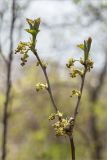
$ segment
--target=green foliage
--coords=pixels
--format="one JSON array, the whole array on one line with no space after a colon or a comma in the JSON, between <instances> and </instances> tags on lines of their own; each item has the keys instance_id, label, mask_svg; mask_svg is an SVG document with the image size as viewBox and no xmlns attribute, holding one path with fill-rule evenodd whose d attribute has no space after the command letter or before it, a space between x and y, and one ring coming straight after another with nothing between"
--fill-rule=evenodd
<instances>
[{"instance_id":1,"label":"green foliage","mask_svg":"<svg viewBox=\"0 0 107 160\"><path fill-rule=\"evenodd\" d=\"M89 36L88 40L84 40L84 44L80 44L76 46L78 47L84 51L84 61L88 60L89 56L90 49L91 47L92 40Z\"/></svg>"},{"instance_id":2,"label":"green foliage","mask_svg":"<svg viewBox=\"0 0 107 160\"><path fill-rule=\"evenodd\" d=\"M36 39L37 35L39 32L40 18L38 18L34 20L28 19L25 20L28 22L30 29L25 29L25 31L29 33L30 35L31 33L31 37L30 42L21 42L19 43L17 48L15 52L15 53L19 53L22 54L21 61L22 61L21 64L23 67L27 61L27 59L29 56L28 57L28 53L31 49L31 51L35 49L36 43Z\"/></svg>"},{"instance_id":3,"label":"green foliage","mask_svg":"<svg viewBox=\"0 0 107 160\"><path fill-rule=\"evenodd\" d=\"M70 126L69 120L67 118L63 118L63 114L62 113L58 111L57 113L53 113L49 116L49 120L54 120L58 119L58 121L53 124L52 125L55 130L56 134L56 136L63 136L67 134L66 129L69 124Z\"/></svg>"}]
</instances>

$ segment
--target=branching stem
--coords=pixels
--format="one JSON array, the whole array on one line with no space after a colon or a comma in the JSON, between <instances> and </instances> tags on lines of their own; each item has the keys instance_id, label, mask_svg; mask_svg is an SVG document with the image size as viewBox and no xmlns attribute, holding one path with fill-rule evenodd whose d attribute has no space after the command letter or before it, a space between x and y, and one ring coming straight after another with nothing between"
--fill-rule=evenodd
<instances>
[{"instance_id":1,"label":"branching stem","mask_svg":"<svg viewBox=\"0 0 107 160\"><path fill-rule=\"evenodd\" d=\"M71 152L72 160L75 160L75 147L74 143L73 138L72 136L69 136L70 144Z\"/></svg>"}]
</instances>

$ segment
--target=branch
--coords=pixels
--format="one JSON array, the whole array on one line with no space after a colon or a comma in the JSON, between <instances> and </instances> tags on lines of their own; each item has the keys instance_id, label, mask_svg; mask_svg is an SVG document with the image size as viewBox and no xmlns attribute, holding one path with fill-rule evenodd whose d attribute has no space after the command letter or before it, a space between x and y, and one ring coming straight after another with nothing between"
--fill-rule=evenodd
<instances>
[{"instance_id":1,"label":"branch","mask_svg":"<svg viewBox=\"0 0 107 160\"><path fill-rule=\"evenodd\" d=\"M81 99L83 90L85 80L85 76L87 71L87 69L85 65L84 76L83 74L82 79L80 89L80 94L81 92L80 96L78 96L77 104L76 105L74 113L74 123L76 120L76 116L77 118L78 111L80 104Z\"/></svg>"},{"instance_id":2,"label":"branch","mask_svg":"<svg viewBox=\"0 0 107 160\"><path fill-rule=\"evenodd\" d=\"M4 104L3 119L3 126L2 141L2 158L0 159L5 160L6 160L7 152L7 141L8 125L8 109L10 100L11 84L11 72L12 68L13 54L13 32L14 28L15 16L15 0L12 1L12 6L11 10L12 14L11 22L10 33L10 50L8 63L7 68L7 75L6 90L6 95Z\"/></svg>"},{"instance_id":3,"label":"branch","mask_svg":"<svg viewBox=\"0 0 107 160\"><path fill-rule=\"evenodd\" d=\"M78 112L78 110L79 108L82 95L84 85L85 77L87 70L87 69L85 66L84 75L82 76L82 80L80 90L80 94L81 92L80 96L78 96L77 104L76 105L74 113L74 121L72 131L73 134L73 131L76 119ZM69 136L69 137L71 149L72 160L75 160L75 148L73 139L73 135Z\"/></svg>"},{"instance_id":4,"label":"branch","mask_svg":"<svg viewBox=\"0 0 107 160\"><path fill-rule=\"evenodd\" d=\"M69 136L70 144L71 150L72 160L75 160L75 147L74 143L73 138L72 136Z\"/></svg>"},{"instance_id":5,"label":"branch","mask_svg":"<svg viewBox=\"0 0 107 160\"><path fill-rule=\"evenodd\" d=\"M58 109L56 105L53 97L51 88L48 76L46 70L46 69L43 65L39 56L36 51L37 50L33 50L33 52L37 59L40 65L45 77L48 87L48 89L47 89L52 103L53 107L57 113Z\"/></svg>"}]
</instances>

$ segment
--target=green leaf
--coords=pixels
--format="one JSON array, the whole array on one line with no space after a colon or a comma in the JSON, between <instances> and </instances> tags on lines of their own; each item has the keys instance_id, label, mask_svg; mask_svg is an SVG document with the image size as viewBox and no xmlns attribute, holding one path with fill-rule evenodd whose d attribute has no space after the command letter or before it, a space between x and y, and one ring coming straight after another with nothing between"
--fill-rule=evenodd
<instances>
[{"instance_id":1,"label":"green leaf","mask_svg":"<svg viewBox=\"0 0 107 160\"><path fill-rule=\"evenodd\" d=\"M39 29L40 23L41 22L40 18L38 18L34 20L34 29L37 30Z\"/></svg>"},{"instance_id":2,"label":"green leaf","mask_svg":"<svg viewBox=\"0 0 107 160\"><path fill-rule=\"evenodd\" d=\"M84 60L85 62L88 58L87 45L87 41L84 40Z\"/></svg>"},{"instance_id":3,"label":"green leaf","mask_svg":"<svg viewBox=\"0 0 107 160\"><path fill-rule=\"evenodd\" d=\"M26 20L28 23L30 27L30 29L33 29L38 31L39 30L40 20L41 22L40 18L38 18L34 20L29 19L27 18Z\"/></svg>"},{"instance_id":4,"label":"green leaf","mask_svg":"<svg viewBox=\"0 0 107 160\"><path fill-rule=\"evenodd\" d=\"M87 49L89 53L91 47L92 39L90 36L87 41Z\"/></svg>"},{"instance_id":5,"label":"green leaf","mask_svg":"<svg viewBox=\"0 0 107 160\"><path fill-rule=\"evenodd\" d=\"M36 36L37 32L36 30L32 29L25 29L26 31L34 36Z\"/></svg>"},{"instance_id":6,"label":"green leaf","mask_svg":"<svg viewBox=\"0 0 107 160\"><path fill-rule=\"evenodd\" d=\"M26 20L28 23L30 27L30 29L33 29L34 23L34 21L30 19L26 18Z\"/></svg>"}]
</instances>

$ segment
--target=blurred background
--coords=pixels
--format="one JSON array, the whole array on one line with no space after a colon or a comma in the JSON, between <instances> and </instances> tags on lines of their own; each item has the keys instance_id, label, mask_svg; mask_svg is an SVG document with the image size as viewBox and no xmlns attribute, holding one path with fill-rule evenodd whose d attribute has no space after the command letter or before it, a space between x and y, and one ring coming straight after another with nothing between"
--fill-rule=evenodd
<instances>
[{"instance_id":1,"label":"blurred background","mask_svg":"<svg viewBox=\"0 0 107 160\"><path fill-rule=\"evenodd\" d=\"M85 38L92 37L93 40L91 52L91 56L94 61L94 68L91 72L87 74L81 105L74 134L77 160L107 160L107 102L107 27L107 0L29 0L14 0L14 6L12 0L0 0L0 146L0 157L2 153L3 120L4 104L6 100L6 93L8 86L7 82L8 74L8 61L11 62L10 73L11 85L10 98L8 104L8 118L7 151L7 160L70 160L70 152L69 141L66 137L62 138L57 138L54 133L53 129L47 117L53 112L48 94L44 91L37 93L35 87L37 82L45 82L43 74L39 67L36 67L36 58L31 53L27 64L23 67L20 66L20 56L14 54L14 52L20 40L29 41L29 35L23 30L27 27L26 22L26 18L34 19L40 17L42 22L41 23L40 32L37 38L38 39L37 46L39 55L48 62L48 73L52 88L54 97L60 111L64 112L68 117L73 114L76 98L70 98L70 94L73 88L79 87L80 81L79 77L76 80L69 77L69 72L66 67L66 63L69 58L78 58L82 56L82 52L75 45L82 43ZM9 59L11 53L13 54L13 58Z\"/></svg>"}]
</instances>

